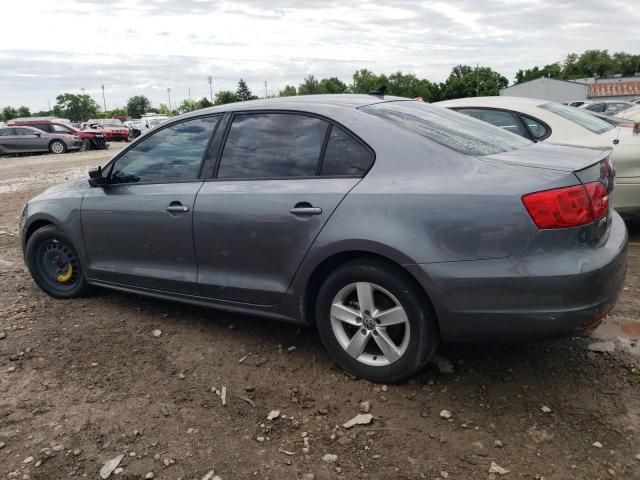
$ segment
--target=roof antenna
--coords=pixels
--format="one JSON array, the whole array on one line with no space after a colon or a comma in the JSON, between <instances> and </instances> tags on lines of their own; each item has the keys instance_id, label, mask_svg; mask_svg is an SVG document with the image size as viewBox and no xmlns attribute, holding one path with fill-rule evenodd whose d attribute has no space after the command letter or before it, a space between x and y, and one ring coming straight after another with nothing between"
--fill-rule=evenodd
<instances>
[{"instance_id":1,"label":"roof antenna","mask_svg":"<svg viewBox=\"0 0 640 480\"><path fill-rule=\"evenodd\" d=\"M386 85L381 85L377 90L368 92L368 95L371 95L384 97L385 93L387 88Z\"/></svg>"}]
</instances>

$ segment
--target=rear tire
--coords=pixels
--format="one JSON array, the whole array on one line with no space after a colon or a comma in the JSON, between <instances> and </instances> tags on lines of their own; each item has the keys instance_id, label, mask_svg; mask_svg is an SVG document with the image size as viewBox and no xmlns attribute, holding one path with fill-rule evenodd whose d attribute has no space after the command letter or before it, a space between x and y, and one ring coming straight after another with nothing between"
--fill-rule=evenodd
<instances>
[{"instance_id":1,"label":"rear tire","mask_svg":"<svg viewBox=\"0 0 640 480\"><path fill-rule=\"evenodd\" d=\"M61 154L66 153L67 149L66 145L63 141L59 140L53 140L49 145L49 151L52 153L57 154Z\"/></svg>"},{"instance_id":2,"label":"rear tire","mask_svg":"<svg viewBox=\"0 0 640 480\"><path fill-rule=\"evenodd\" d=\"M51 225L40 228L32 234L27 243L25 252L26 263L35 282L45 293L56 298L71 298L85 296L91 292L91 288L87 283L75 249L64 235L57 227Z\"/></svg>"},{"instance_id":3,"label":"rear tire","mask_svg":"<svg viewBox=\"0 0 640 480\"><path fill-rule=\"evenodd\" d=\"M440 339L435 315L428 300L412 278L402 269L380 261L360 261L356 260L342 265L330 274L319 290L316 305L316 319L318 331L325 347L341 367L355 375L375 382L396 383L417 374L424 367L435 351Z\"/></svg>"}]
</instances>

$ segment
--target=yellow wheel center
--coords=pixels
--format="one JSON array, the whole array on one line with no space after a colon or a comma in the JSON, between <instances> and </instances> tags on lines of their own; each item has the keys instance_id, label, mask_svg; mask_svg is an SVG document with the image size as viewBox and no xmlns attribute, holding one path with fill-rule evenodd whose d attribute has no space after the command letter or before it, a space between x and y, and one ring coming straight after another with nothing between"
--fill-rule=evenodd
<instances>
[{"instance_id":1,"label":"yellow wheel center","mask_svg":"<svg viewBox=\"0 0 640 480\"><path fill-rule=\"evenodd\" d=\"M69 281L71 278L73 273L73 269L71 264L69 264L68 263L66 272L57 276L56 280L61 283L65 283Z\"/></svg>"}]
</instances>

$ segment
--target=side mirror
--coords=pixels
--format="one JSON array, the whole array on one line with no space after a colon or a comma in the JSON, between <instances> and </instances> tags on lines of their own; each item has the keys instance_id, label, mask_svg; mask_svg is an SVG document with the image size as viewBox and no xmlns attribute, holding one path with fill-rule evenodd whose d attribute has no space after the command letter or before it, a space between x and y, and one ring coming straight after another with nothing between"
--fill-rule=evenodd
<instances>
[{"instance_id":1,"label":"side mirror","mask_svg":"<svg viewBox=\"0 0 640 480\"><path fill-rule=\"evenodd\" d=\"M38 132L34 132L34 135L37 137L42 137L42 133Z\"/></svg>"},{"instance_id":2,"label":"side mirror","mask_svg":"<svg viewBox=\"0 0 640 480\"><path fill-rule=\"evenodd\" d=\"M106 185L106 179L102 175L102 166L97 167L92 169L88 171L89 177L89 183L91 187L98 187Z\"/></svg>"}]
</instances>

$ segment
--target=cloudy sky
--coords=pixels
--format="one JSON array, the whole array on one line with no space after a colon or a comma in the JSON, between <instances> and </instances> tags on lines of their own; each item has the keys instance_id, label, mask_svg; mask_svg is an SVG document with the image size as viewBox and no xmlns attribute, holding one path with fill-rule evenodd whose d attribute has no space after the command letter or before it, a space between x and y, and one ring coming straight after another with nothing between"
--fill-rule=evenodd
<instances>
[{"instance_id":1,"label":"cloudy sky","mask_svg":"<svg viewBox=\"0 0 640 480\"><path fill-rule=\"evenodd\" d=\"M438 82L446 78L451 68L459 63L489 65L512 80L517 69L562 60L567 53L595 49L637 52L640 44L640 9L635 1L587 0L455 0L433 1L405 0L267 0L212 1L208 0L32 0L3 2L0 8L0 105L27 105L33 110L45 109L62 92L80 93L82 88L102 105L101 84L105 85L107 109L123 105L130 95L146 94L154 104L167 100L167 87L171 87L173 103L188 97L188 88L194 98L208 95L207 75L214 78L214 91L233 88L242 76L256 94L264 95L266 80L269 93L275 93L287 83L297 84L309 73L317 77L336 76L348 83L355 69L367 68L383 74L401 69Z\"/></svg>"}]
</instances>

